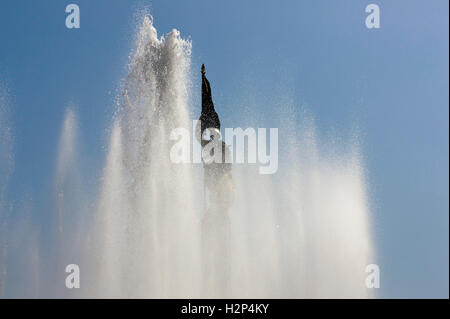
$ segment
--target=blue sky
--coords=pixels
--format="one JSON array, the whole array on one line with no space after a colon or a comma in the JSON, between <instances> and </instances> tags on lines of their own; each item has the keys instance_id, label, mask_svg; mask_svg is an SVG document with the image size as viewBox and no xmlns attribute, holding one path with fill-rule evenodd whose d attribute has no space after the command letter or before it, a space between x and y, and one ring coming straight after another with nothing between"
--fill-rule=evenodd
<instances>
[{"instance_id":1,"label":"blue sky","mask_svg":"<svg viewBox=\"0 0 450 319\"><path fill-rule=\"evenodd\" d=\"M249 93L245 91L251 86L253 103L261 103L261 116L269 122L274 109L264 105L264 101L287 93L296 105L307 105L316 118L319 135L349 138L356 126L362 135L362 149L367 169L374 216L374 227L382 273L381 297L448 297L448 215L449 137L448 48L448 0L423 1L311 1L190 1L48 0L44 1L2 0L0 7L0 82L10 88L11 118L15 134L15 169L9 189L9 198L19 201L28 196L39 203L50 190L59 132L67 103L73 102L81 119L82 159L92 172L84 172L94 181L102 161L107 128L113 108L115 90L126 71L127 56L131 47L135 13L144 3L149 6L159 33L165 33L176 27L193 42L192 62L195 70L203 63L207 65L217 105L240 105L237 99ZM65 6L70 3L79 4L81 12L81 29L70 30L65 27ZM370 30L365 27L365 6L377 2L381 11L381 29ZM235 107L224 108L220 110L225 122L240 125Z\"/></svg>"}]
</instances>

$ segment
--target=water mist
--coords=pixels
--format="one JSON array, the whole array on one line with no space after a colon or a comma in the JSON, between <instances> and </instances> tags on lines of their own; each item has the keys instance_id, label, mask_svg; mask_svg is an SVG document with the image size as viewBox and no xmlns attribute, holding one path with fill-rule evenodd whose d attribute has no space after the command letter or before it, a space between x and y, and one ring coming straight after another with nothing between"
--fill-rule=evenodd
<instances>
[{"instance_id":1,"label":"water mist","mask_svg":"<svg viewBox=\"0 0 450 319\"><path fill-rule=\"evenodd\" d=\"M181 127L191 130L192 119L190 63L191 42L183 39L177 29L159 38L151 17L145 15L138 29L120 99L111 126L99 188L92 196L84 189L78 161L78 120L73 108L69 107L64 120L55 172L53 192L53 228L49 239L37 241L41 245L53 242L51 249L37 246L27 258L38 263L39 296L86 297L189 298L208 297L263 298L372 297L365 285L365 266L373 262L374 248L371 238L369 209L363 162L356 145L349 151L327 152L320 148L312 120L299 131L285 129L279 144L283 143L278 173L271 175L260 175L257 166L250 164L233 164L234 201L229 213L231 225L229 293L223 296L218 286L217 291L205 291L203 284L202 247L201 222L204 212L203 168L201 164L173 164L168 156L173 142L169 137L172 130ZM70 263L80 264L82 280L81 288L71 293L64 286L64 266ZM46 249L46 264L54 266L44 267L40 253ZM0 206L4 215L4 198L0 192ZM2 251L0 263L5 264L6 253ZM0 112L0 131L5 131ZM2 281L9 275L2 272ZM2 172L6 166L1 160Z\"/></svg>"}]
</instances>

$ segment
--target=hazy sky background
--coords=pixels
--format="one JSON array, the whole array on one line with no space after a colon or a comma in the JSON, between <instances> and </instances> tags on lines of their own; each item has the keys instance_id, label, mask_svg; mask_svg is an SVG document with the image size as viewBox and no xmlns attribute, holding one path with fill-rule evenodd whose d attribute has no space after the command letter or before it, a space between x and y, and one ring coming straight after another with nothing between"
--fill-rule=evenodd
<instances>
[{"instance_id":1,"label":"hazy sky background","mask_svg":"<svg viewBox=\"0 0 450 319\"><path fill-rule=\"evenodd\" d=\"M37 208L48 198L55 165L58 140L65 110L70 101L74 104L80 120L82 159L93 184L103 163L106 133L114 107L116 89L124 75L134 32L135 13L144 4L148 4L159 33L166 33L176 28L193 43L192 59L194 71L204 62L213 87L214 98L226 126L245 126L238 112L247 104L258 105L262 123L269 127L277 102L290 101L295 105L307 107L315 117L320 137L346 139L359 132L368 178L374 231L381 274L380 297L448 297L449 153L448 1L349 1L239 1L190 1L48 0L42 1L2 0L0 6L0 83L8 88L14 137L15 168L8 191L8 198L17 203L30 199ZM79 4L81 12L81 28L69 30L65 26L65 6L70 3ZM381 29L365 28L365 6L370 3L379 4L381 11Z\"/></svg>"}]
</instances>

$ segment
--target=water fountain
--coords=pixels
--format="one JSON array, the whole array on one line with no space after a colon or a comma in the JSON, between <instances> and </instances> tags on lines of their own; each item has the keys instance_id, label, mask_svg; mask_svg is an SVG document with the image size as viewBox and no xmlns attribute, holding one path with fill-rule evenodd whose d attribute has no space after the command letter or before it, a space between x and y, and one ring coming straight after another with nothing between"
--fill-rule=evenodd
<instances>
[{"instance_id":1,"label":"water fountain","mask_svg":"<svg viewBox=\"0 0 450 319\"><path fill-rule=\"evenodd\" d=\"M249 164L234 165L235 198L229 213L231 223L229 295L224 296L218 291L204 291L203 278L200 224L204 213L203 198L203 173L201 164L174 164L169 160L170 131L181 126L191 130L190 106L190 65L191 43L183 39L176 29L160 39L149 15L142 19L130 60L128 77L124 81L122 95L112 122L101 186L91 205L84 204L72 207L90 197L76 192L76 167L77 119L72 110L66 113L55 180L55 215L58 221L54 236L60 236L62 244L54 248L46 262L59 265L72 262L80 264L83 281L77 292L68 292L56 284L45 283L53 272L47 271L39 281L39 296L116 297L159 298L226 297L259 298L372 297L365 285L365 266L373 262L374 253L370 230L370 216L363 165L357 147L348 152L324 152L319 149L312 121L299 132L292 130L279 142L287 144L278 173L273 175L259 175L257 166ZM63 227L67 217L78 226L69 231ZM80 200L71 197L75 193Z\"/></svg>"}]
</instances>

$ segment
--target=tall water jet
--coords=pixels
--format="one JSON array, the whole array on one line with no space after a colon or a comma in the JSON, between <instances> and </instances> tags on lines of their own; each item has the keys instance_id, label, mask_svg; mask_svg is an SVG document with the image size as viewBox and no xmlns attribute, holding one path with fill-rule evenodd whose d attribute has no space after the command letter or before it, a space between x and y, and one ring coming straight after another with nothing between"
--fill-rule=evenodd
<instances>
[{"instance_id":1,"label":"tall water jet","mask_svg":"<svg viewBox=\"0 0 450 319\"><path fill-rule=\"evenodd\" d=\"M204 213L203 200L203 183L201 164L175 164L170 161L170 132L177 127L189 128L189 91L191 87L189 73L191 44L181 38L179 32L174 30L165 37L158 38L150 16L145 16L140 26L129 66L129 74L124 84L122 101L114 119L100 193L97 203L97 222L93 230L98 253L95 295L110 297L223 297L218 293L202 290L202 282L200 221ZM372 296L365 286L365 266L373 262L373 246L370 235L368 202L362 165L357 147L350 152L319 148L324 143L316 138L313 121L309 119L299 132L286 124L293 118L291 113L279 123L283 136L279 148L286 150L279 156L284 160L276 175L259 175L258 170L250 164L233 165L236 198L229 212L231 223L231 270L230 289L232 297L352 297L363 298Z\"/></svg>"},{"instance_id":2,"label":"tall water jet","mask_svg":"<svg viewBox=\"0 0 450 319\"><path fill-rule=\"evenodd\" d=\"M178 31L174 30L165 36L159 38L150 16L144 16L136 35L135 46L130 56L128 75L124 80L120 102L112 122L100 188L92 201L82 182L78 144L78 121L72 106L67 109L61 131L53 185L53 233L42 235L29 219L20 219L16 226L6 225L5 185L12 168L12 134L3 112L0 108L0 228L0 265L6 265L6 240L14 244L12 251L27 251L12 257L11 265L28 263L26 267L15 271L14 279L21 270L30 275L9 289L8 295L73 297L117 297L168 298L219 297L276 298L351 297L364 298L372 296L365 285L365 266L373 263L374 251L370 230L370 214L363 162L357 144L352 141L334 147L316 137L313 118L295 119L293 108L280 121L280 166L275 175L260 175L257 166L250 164L234 164L232 170L235 192L234 202L228 212L230 221L229 294L223 295L222 289L205 290L203 285L201 221L205 212L204 208L202 164L175 164L170 160L171 134L175 128L192 128L189 115L194 106L189 104L191 92L190 69L191 42L182 39ZM80 289L72 293L64 287L66 264L80 263L83 281ZM30 215L33 207L31 202L17 213ZM0 287L4 289L5 277L11 275L4 272L0 274ZM50 247L39 247L44 235ZM242 119L250 124L252 117L242 113ZM219 114L224 106L218 104L216 108ZM266 109L280 109L276 106L266 105ZM28 280L33 283L31 289L27 288ZM44 249L47 258L40 257Z\"/></svg>"},{"instance_id":3,"label":"tall water jet","mask_svg":"<svg viewBox=\"0 0 450 319\"><path fill-rule=\"evenodd\" d=\"M103 269L100 275L100 291L104 292L105 296L116 297L120 297L124 286L123 279L126 266L128 259L126 245L127 224L129 216L129 207L127 203L127 199L123 192L123 188L125 181L124 177L122 139L119 123L115 122L112 129L109 145L109 150L104 171L102 187L97 209L100 213L99 218L99 231L104 237L98 236L96 238L100 239L101 263Z\"/></svg>"},{"instance_id":4,"label":"tall water jet","mask_svg":"<svg viewBox=\"0 0 450 319\"><path fill-rule=\"evenodd\" d=\"M171 142L169 138L171 131L178 127L189 127L188 108L188 81L190 42L181 39L179 32L175 29L164 37L159 38L150 16L145 16L136 38L136 45L129 66L129 75L125 81L123 100L113 128L98 209L98 213L103 224L101 241L104 248L101 254L105 261L110 263L102 276L104 282L114 282L111 295L143 297L183 297L192 296L196 289L197 273L198 233L195 229L199 212L196 208L194 176L190 166L172 164L169 157ZM115 205L116 200L121 206Z\"/></svg>"},{"instance_id":5,"label":"tall water jet","mask_svg":"<svg viewBox=\"0 0 450 319\"><path fill-rule=\"evenodd\" d=\"M66 109L64 121L60 136L56 169L56 173L54 185L57 198L57 223L58 231L61 235L64 230L64 221L65 209L64 205L65 199L70 198L74 189L70 186L77 182L75 180L78 178L76 169L77 165L77 138L78 130L76 117L72 105Z\"/></svg>"},{"instance_id":6,"label":"tall water jet","mask_svg":"<svg viewBox=\"0 0 450 319\"><path fill-rule=\"evenodd\" d=\"M70 102L64 114L64 119L60 133L54 177L53 186L53 218L52 223L54 232L50 239L53 252L51 262L47 261L50 269L54 269L54 273L61 274L58 276L51 275L51 270L49 274L52 285L48 285L54 290L50 295L60 296L64 296L67 292L64 286L60 284L64 279L64 270L67 265L74 262L75 256L79 255L80 242L83 237L82 230L80 226L85 216L83 215L84 209L83 207L85 199L82 194L80 162L78 142L79 136L79 130L77 116L75 112L75 106Z\"/></svg>"}]
</instances>

